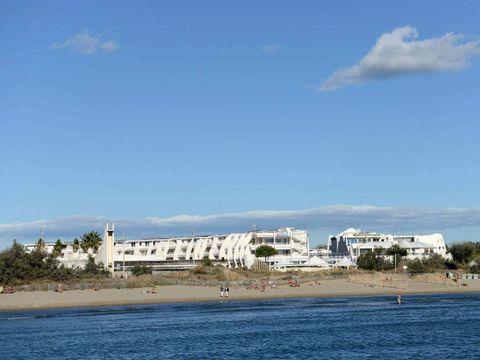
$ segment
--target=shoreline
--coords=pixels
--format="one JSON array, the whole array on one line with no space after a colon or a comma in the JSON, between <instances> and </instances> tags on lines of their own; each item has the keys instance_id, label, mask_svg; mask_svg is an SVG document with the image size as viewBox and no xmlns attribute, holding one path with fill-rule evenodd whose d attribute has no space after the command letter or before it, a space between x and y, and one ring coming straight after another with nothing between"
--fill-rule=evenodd
<instances>
[{"instance_id":1,"label":"shoreline","mask_svg":"<svg viewBox=\"0 0 480 360\"><path fill-rule=\"evenodd\" d=\"M156 287L157 294L144 293L152 288L116 289L108 289L96 291L88 290L73 290L60 293L43 291L27 292L0 295L0 312L70 308L99 307L177 303L228 301L246 301L299 298L320 298L393 295L434 294L447 294L480 293L480 280L467 281L467 286L458 287L415 282L408 282L408 289L400 289L351 283L343 280L324 280L317 286L303 286L296 288L281 286L273 289L269 288L264 292L231 287L229 299L220 297L217 287L168 285Z\"/></svg>"}]
</instances>

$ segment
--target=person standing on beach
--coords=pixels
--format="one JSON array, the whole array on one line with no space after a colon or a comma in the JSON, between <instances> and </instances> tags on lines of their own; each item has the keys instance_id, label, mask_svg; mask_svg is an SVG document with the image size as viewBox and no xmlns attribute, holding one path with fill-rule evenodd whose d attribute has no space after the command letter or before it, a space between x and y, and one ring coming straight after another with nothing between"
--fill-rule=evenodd
<instances>
[{"instance_id":1,"label":"person standing on beach","mask_svg":"<svg viewBox=\"0 0 480 360\"><path fill-rule=\"evenodd\" d=\"M224 295L224 289L223 285L220 285L220 296L223 297Z\"/></svg>"},{"instance_id":2,"label":"person standing on beach","mask_svg":"<svg viewBox=\"0 0 480 360\"><path fill-rule=\"evenodd\" d=\"M225 297L227 297L228 299L229 295L229 288L230 287L226 286L225 291Z\"/></svg>"}]
</instances>

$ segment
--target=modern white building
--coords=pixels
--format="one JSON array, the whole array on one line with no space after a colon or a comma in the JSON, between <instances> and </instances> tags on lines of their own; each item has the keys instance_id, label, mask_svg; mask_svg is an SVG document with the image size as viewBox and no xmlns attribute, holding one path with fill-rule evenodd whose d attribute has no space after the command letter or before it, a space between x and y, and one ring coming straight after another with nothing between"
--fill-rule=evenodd
<instances>
[{"instance_id":1,"label":"modern white building","mask_svg":"<svg viewBox=\"0 0 480 360\"><path fill-rule=\"evenodd\" d=\"M441 234L419 235L403 235L383 234L372 232L366 232L353 228L349 228L341 233L329 236L328 247L331 257L338 257L349 256L355 263L357 258L361 255L378 248L387 249L394 245L398 245L401 249L406 249L407 253L407 259L421 259L430 256L434 254L438 254L446 258L452 257L447 251L445 242Z\"/></svg>"},{"instance_id":2,"label":"modern white building","mask_svg":"<svg viewBox=\"0 0 480 360\"><path fill-rule=\"evenodd\" d=\"M94 256L96 263L101 263L112 272L130 268L135 265L151 266L155 270L177 270L189 268L198 265L198 261L208 258L215 264L233 268L251 268L256 260L255 251L261 245L269 245L277 250L277 255L269 257L266 261L270 267L282 268L304 266L308 265L308 255L309 245L307 232L293 228L284 228L265 231L261 230L248 232L212 235L199 235L180 237L167 237L121 241L115 240L114 224L106 224L103 242L96 255L90 250L86 254L80 249L74 251L72 244L68 244L58 257L59 262L68 267L84 267L89 255ZM45 248L47 252L52 253L54 244L47 244ZM35 248L35 244L26 245L27 251Z\"/></svg>"}]
</instances>

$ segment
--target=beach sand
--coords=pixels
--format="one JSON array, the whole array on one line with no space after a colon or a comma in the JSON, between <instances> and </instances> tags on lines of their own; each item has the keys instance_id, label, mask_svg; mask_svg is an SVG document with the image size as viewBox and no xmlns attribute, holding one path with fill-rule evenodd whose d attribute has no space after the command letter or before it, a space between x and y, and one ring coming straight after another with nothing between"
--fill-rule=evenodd
<instances>
[{"instance_id":1,"label":"beach sand","mask_svg":"<svg viewBox=\"0 0 480 360\"><path fill-rule=\"evenodd\" d=\"M182 302L211 301L227 300L224 298L220 298L219 289L212 287L190 286L157 286L157 294L146 293L152 288L118 289L106 289L97 291L87 290L80 290L66 291L62 293L37 291L33 292L21 292L13 294L0 294L0 311L34 309L95 306L104 306ZM259 290L248 290L244 288L230 287L230 296L228 300L253 300L279 298L310 297L332 297L355 296L411 294L480 292L480 280L465 280L466 286L449 286L409 281L407 290L376 286L372 286L351 283L346 280L340 279L338 280L323 280L320 285L304 285L294 288L286 286L281 286L273 289L267 288L264 293Z\"/></svg>"}]
</instances>

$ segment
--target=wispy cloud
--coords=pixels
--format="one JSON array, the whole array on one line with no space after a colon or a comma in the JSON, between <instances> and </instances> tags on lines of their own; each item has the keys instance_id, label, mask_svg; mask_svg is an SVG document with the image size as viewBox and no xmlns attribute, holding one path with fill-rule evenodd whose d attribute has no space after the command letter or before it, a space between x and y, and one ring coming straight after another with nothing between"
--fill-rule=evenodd
<instances>
[{"instance_id":1,"label":"wispy cloud","mask_svg":"<svg viewBox=\"0 0 480 360\"><path fill-rule=\"evenodd\" d=\"M334 205L302 210L261 210L245 212L208 215L181 215L170 217L149 217L142 219L117 219L100 216L77 216L46 220L0 224L0 245L4 246L9 243L15 238L21 241L35 241L39 235L39 229L43 228L48 239L53 241L57 238L70 239L83 233L92 230L102 231L105 221L115 221L120 231L125 225L129 238L136 237L147 237L179 234L184 235L191 234L193 225L197 233L205 233L247 231L255 224L257 229L290 226L307 229L338 232L352 226L368 230L382 231L403 232L441 231L449 229L478 226L480 222L480 208L413 208L342 205Z\"/></svg>"},{"instance_id":2,"label":"wispy cloud","mask_svg":"<svg viewBox=\"0 0 480 360\"><path fill-rule=\"evenodd\" d=\"M260 50L265 53L270 53L275 52L281 50L282 46L279 44L266 44L261 47Z\"/></svg>"},{"instance_id":3,"label":"wispy cloud","mask_svg":"<svg viewBox=\"0 0 480 360\"><path fill-rule=\"evenodd\" d=\"M104 53L104 54L113 52L118 49L118 44L112 40L104 41L101 39L101 35L95 35L91 33L88 29L85 29L80 32L72 36L70 36L63 42L59 43L57 42L52 45L52 49L62 49L67 48L75 52L87 55L91 55L99 53Z\"/></svg>"},{"instance_id":4,"label":"wispy cloud","mask_svg":"<svg viewBox=\"0 0 480 360\"><path fill-rule=\"evenodd\" d=\"M414 74L467 69L470 65L470 61L473 57L480 54L479 41L462 42L463 35L450 32L440 37L421 40L417 40L418 31L410 26L396 28L392 32L381 34L373 48L358 63L348 68L336 70L319 88L320 91L331 91L348 85L364 83L370 80L385 79L407 74Z\"/></svg>"}]
</instances>

